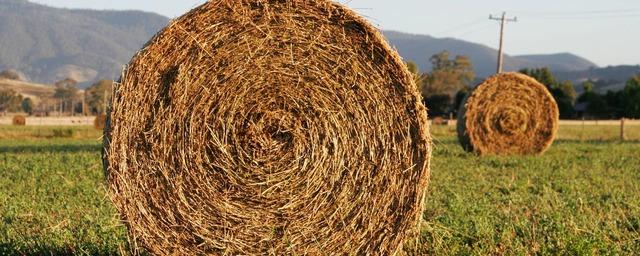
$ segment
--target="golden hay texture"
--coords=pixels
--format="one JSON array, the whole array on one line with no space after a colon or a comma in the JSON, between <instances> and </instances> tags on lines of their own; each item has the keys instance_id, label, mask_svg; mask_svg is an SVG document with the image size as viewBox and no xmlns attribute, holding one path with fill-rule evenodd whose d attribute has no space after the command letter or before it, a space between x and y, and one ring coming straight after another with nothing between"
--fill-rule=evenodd
<instances>
[{"instance_id":1,"label":"golden hay texture","mask_svg":"<svg viewBox=\"0 0 640 256\"><path fill-rule=\"evenodd\" d=\"M95 129L100 130L104 130L106 125L106 120L107 118L105 114L101 114L101 115L96 116L93 124Z\"/></svg>"},{"instance_id":2,"label":"golden hay texture","mask_svg":"<svg viewBox=\"0 0 640 256\"><path fill-rule=\"evenodd\" d=\"M481 155L541 154L549 148L552 144L558 128L559 118L559 112L556 102L545 86L534 79L525 75L517 73L502 73L489 78L479 85L466 100L461 107L458 117L457 129L459 138L462 145L466 150L475 152Z\"/></svg>"},{"instance_id":3,"label":"golden hay texture","mask_svg":"<svg viewBox=\"0 0 640 256\"><path fill-rule=\"evenodd\" d=\"M26 124L26 120L25 116L19 115L14 115L12 119L12 124L16 126L25 126Z\"/></svg>"},{"instance_id":4,"label":"golden hay texture","mask_svg":"<svg viewBox=\"0 0 640 256\"><path fill-rule=\"evenodd\" d=\"M383 39L379 31L353 12L331 1L275 0L219 0L208 2L174 21L154 38L131 61L115 89L105 135L105 161L111 197L129 230L132 240L153 254L306 255L389 255L398 251L417 226L421 218L424 194L428 182L431 147L426 112L411 76L402 61Z\"/></svg>"}]
</instances>

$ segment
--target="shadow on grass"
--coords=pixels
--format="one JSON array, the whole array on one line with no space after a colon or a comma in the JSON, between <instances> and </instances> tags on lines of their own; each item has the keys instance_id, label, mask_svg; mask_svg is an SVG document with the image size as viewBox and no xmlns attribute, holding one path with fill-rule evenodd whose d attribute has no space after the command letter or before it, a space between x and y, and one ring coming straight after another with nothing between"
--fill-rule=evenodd
<instances>
[{"instance_id":1,"label":"shadow on grass","mask_svg":"<svg viewBox=\"0 0 640 256\"><path fill-rule=\"evenodd\" d=\"M102 146L98 144L66 144L64 145L18 145L0 146L0 153L65 153L88 152L101 152Z\"/></svg>"},{"instance_id":2,"label":"shadow on grass","mask_svg":"<svg viewBox=\"0 0 640 256\"><path fill-rule=\"evenodd\" d=\"M445 145L457 144L459 143L457 137L441 137L433 136L432 138L432 142L435 144L447 144Z\"/></svg>"},{"instance_id":3,"label":"shadow on grass","mask_svg":"<svg viewBox=\"0 0 640 256\"><path fill-rule=\"evenodd\" d=\"M610 140L589 140L569 139L558 139L553 142L556 144L574 144L576 143L594 145L608 145L612 144L631 145L636 145L640 144L640 140L632 140L622 141L614 139Z\"/></svg>"},{"instance_id":4,"label":"shadow on grass","mask_svg":"<svg viewBox=\"0 0 640 256\"><path fill-rule=\"evenodd\" d=\"M630 145L636 145L640 144L640 140L627 140L623 142L617 139L601 140L602 139L592 140L568 139L556 139L553 144L576 144L576 143L592 145L609 145L613 144ZM438 137L434 137L433 140L434 144L439 145L437 144L448 145L455 145L459 144L458 138L452 137L443 137L445 138Z\"/></svg>"},{"instance_id":5,"label":"shadow on grass","mask_svg":"<svg viewBox=\"0 0 640 256\"><path fill-rule=\"evenodd\" d=\"M72 246L59 247L48 245L35 245L34 247L26 248L25 245L17 244L9 242L2 242L0 245L0 255L14 255L37 256L62 255L122 255L118 248L102 248L97 245L91 245L83 246L83 248L76 248Z\"/></svg>"}]
</instances>

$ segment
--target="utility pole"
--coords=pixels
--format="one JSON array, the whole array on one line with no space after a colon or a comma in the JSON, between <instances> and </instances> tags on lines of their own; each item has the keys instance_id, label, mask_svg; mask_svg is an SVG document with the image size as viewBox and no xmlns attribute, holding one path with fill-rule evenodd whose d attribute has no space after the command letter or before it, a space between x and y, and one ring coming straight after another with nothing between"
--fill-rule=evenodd
<instances>
[{"instance_id":1,"label":"utility pole","mask_svg":"<svg viewBox=\"0 0 640 256\"><path fill-rule=\"evenodd\" d=\"M626 139L625 132L625 118L622 118L621 120L620 133L620 138L622 142L623 140L623 143Z\"/></svg>"},{"instance_id":2,"label":"utility pole","mask_svg":"<svg viewBox=\"0 0 640 256\"><path fill-rule=\"evenodd\" d=\"M107 90L105 89L103 96L103 114L105 114L106 116L107 112L108 104L107 99L108 101L107 94Z\"/></svg>"},{"instance_id":3,"label":"utility pole","mask_svg":"<svg viewBox=\"0 0 640 256\"><path fill-rule=\"evenodd\" d=\"M503 55L504 33L504 29L507 22L517 22L517 17L511 18L507 18L506 16L506 12L503 12L501 17L493 17L493 15L490 15L489 19L492 20L496 20L500 22L500 43L498 56L497 73L502 73L503 69Z\"/></svg>"},{"instance_id":4,"label":"utility pole","mask_svg":"<svg viewBox=\"0 0 640 256\"><path fill-rule=\"evenodd\" d=\"M85 107L86 99L86 89L85 89L82 94L82 116L86 116L86 105Z\"/></svg>"}]
</instances>

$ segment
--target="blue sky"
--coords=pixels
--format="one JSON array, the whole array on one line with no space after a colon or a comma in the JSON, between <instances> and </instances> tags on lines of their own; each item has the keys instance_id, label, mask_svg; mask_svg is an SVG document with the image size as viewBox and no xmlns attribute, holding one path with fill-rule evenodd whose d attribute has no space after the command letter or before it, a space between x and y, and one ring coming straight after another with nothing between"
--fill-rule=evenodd
<instances>
[{"instance_id":1,"label":"blue sky","mask_svg":"<svg viewBox=\"0 0 640 256\"><path fill-rule=\"evenodd\" d=\"M497 48L499 27L497 22L488 20L489 14L498 15L504 11L510 16L518 16L518 22L507 24L505 50L510 55L570 52L580 55L602 66L628 64L640 64L640 0L547 0L525 1L503 0L449 0L443 1L421 0L339 0L368 18L380 28L441 37L453 37ZM171 17L176 17L206 1L204 0L33 0L31 1L57 7L103 9L127 9L142 10L159 13Z\"/></svg>"}]
</instances>

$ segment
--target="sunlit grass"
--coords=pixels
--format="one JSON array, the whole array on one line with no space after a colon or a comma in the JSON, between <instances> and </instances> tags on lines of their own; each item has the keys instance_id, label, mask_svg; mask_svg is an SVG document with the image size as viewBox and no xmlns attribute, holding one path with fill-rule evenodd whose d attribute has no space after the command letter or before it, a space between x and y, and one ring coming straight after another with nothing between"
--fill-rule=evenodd
<instances>
[{"instance_id":1,"label":"sunlit grass","mask_svg":"<svg viewBox=\"0 0 640 256\"><path fill-rule=\"evenodd\" d=\"M463 152L456 139L454 127L433 126L435 148L432 166L432 174L419 238L405 245L407 254L450 255L529 255L533 254L552 255L631 255L640 250L640 142L619 142L615 126L592 127L562 126L559 132L559 139L547 153L540 157L480 157ZM100 132L90 127L16 127L2 126L0 130L0 249L0 255L47 255L70 254L78 255L119 254L128 251L126 229L118 220L117 215L105 194L104 176L100 159ZM74 129L73 138L54 138L54 129ZM627 131L630 136L640 135L636 129Z\"/></svg>"}]
</instances>

